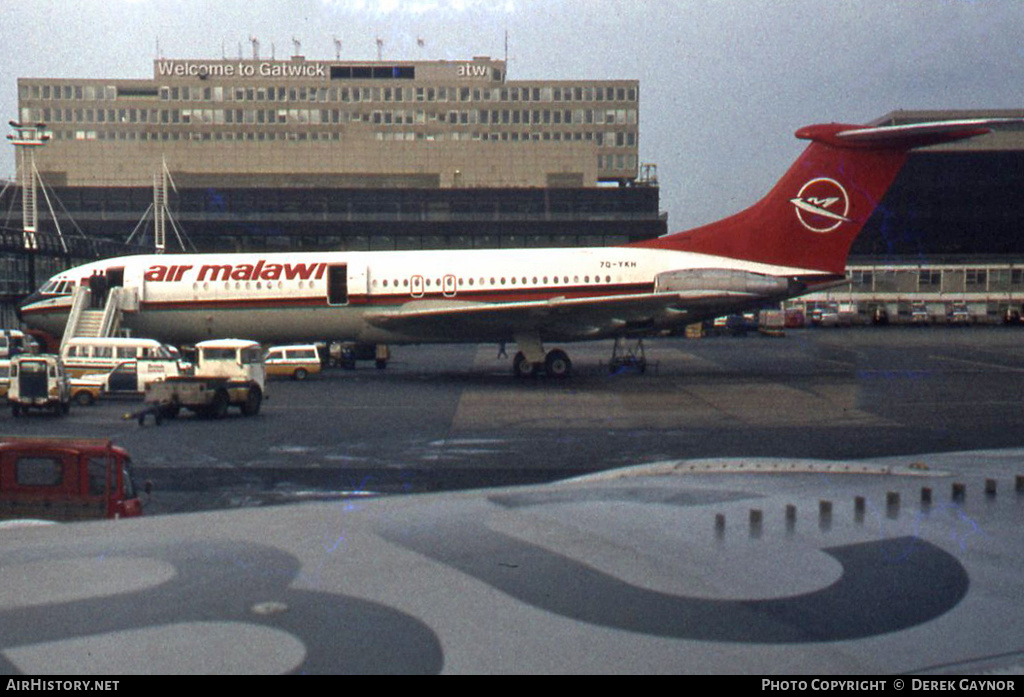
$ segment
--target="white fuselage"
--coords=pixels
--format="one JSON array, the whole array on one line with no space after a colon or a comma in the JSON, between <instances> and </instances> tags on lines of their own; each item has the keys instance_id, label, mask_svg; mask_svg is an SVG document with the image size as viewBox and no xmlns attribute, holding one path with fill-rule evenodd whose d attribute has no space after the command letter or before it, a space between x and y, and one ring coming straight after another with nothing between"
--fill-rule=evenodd
<instances>
[{"instance_id":1,"label":"white fuselage","mask_svg":"<svg viewBox=\"0 0 1024 697\"><path fill-rule=\"evenodd\" d=\"M512 340L515 326L428 336L383 329L366 321L367 315L400 311L404 307L498 305L559 299L615 297L656 292L656 279L661 273L691 269L730 269L777 276L796 276L816 272L693 253L638 247L427 251L338 252L167 255L150 255L116 258L77 267L58 274L22 310L26 323L60 336L71 305L68 282L83 283L97 268L114 277L123 268L123 285L138 303L125 312L122 322L137 335L174 343L191 343L208 338L231 336L276 343L326 338L374 343L475 342ZM568 332L544 339L572 340L577 337ZM47 294L56 284L63 292L57 296Z\"/></svg>"}]
</instances>

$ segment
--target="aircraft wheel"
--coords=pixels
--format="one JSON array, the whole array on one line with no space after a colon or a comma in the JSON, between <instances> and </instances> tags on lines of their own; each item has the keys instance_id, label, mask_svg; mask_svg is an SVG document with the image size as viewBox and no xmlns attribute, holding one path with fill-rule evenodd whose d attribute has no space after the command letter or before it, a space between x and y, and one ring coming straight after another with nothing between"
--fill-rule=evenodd
<instances>
[{"instance_id":1,"label":"aircraft wheel","mask_svg":"<svg viewBox=\"0 0 1024 697\"><path fill-rule=\"evenodd\" d=\"M536 377L538 370L538 365L526 359L523 353L519 351L516 355L513 362L513 370L516 377L521 379Z\"/></svg>"},{"instance_id":2,"label":"aircraft wheel","mask_svg":"<svg viewBox=\"0 0 1024 697\"><path fill-rule=\"evenodd\" d=\"M545 371L548 377L556 379L566 379L571 375L572 367L571 361L566 353L559 349L555 349L548 352L545 359Z\"/></svg>"}]
</instances>

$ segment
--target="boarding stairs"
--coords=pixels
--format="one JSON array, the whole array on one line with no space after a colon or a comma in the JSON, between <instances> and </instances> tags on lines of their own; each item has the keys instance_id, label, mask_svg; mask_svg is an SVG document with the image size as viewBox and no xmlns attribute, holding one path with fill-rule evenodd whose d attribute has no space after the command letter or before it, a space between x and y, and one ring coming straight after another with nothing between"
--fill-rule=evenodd
<instances>
[{"instance_id":1,"label":"boarding stairs","mask_svg":"<svg viewBox=\"0 0 1024 697\"><path fill-rule=\"evenodd\" d=\"M87 286L77 286L74 292L72 305L61 343L61 352L68 339L75 337L105 337L116 336L120 329L123 309L125 309L128 291L120 287L111 288L108 293L106 304L102 309L92 307L92 294Z\"/></svg>"}]
</instances>

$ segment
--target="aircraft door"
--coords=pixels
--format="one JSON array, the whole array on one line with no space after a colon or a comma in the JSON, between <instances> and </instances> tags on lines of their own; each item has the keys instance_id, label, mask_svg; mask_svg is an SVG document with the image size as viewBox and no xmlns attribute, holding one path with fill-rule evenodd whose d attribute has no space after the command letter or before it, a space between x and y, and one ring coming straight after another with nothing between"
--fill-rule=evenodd
<instances>
[{"instance_id":1,"label":"aircraft door","mask_svg":"<svg viewBox=\"0 0 1024 697\"><path fill-rule=\"evenodd\" d=\"M339 264L328 266L328 283L327 296L329 305L348 305L348 268L346 264Z\"/></svg>"},{"instance_id":2,"label":"aircraft door","mask_svg":"<svg viewBox=\"0 0 1024 697\"><path fill-rule=\"evenodd\" d=\"M423 297L424 293L424 280L422 276L418 275L411 276L410 285L410 292L412 297L417 298Z\"/></svg>"},{"instance_id":3,"label":"aircraft door","mask_svg":"<svg viewBox=\"0 0 1024 697\"><path fill-rule=\"evenodd\" d=\"M457 291L456 277L451 274L446 274L442 280L442 285L443 295L446 297L453 297L456 295Z\"/></svg>"},{"instance_id":4,"label":"aircraft door","mask_svg":"<svg viewBox=\"0 0 1024 697\"><path fill-rule=\"evenodd\" d=\"M108 289L110 289L124 286L125 271L124 267L117 267L115 268L110 268L106 270L107 282Z\"/></svg>"}]
</instances>

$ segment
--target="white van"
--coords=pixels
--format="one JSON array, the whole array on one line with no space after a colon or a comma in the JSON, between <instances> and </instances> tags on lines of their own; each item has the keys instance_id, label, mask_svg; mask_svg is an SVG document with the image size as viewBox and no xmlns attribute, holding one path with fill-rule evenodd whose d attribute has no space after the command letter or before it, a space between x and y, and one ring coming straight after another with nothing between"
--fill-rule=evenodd
<instances>
[{"instance_id":1,"label":"white van","mask_svg":"<svg viewBox=\"0 0 1024 697\"><path fill-rule=\"evenodd\" d=\"M265 357L266 372L267 376L287 376L297 380L304 380L308 375L320 373L322 366L321 359L315 344L302 345L278 346L269 348Z\"/></svg>"},{"instance_id":2,"label":"white van","mask_svg":"<svg viewBox=\"0 0 1024 697\"><path fill-rule=\"evenodd\" d=\"M138 338L92 337L75 337L68 340L63 349L61 356L68 374L73 377L78 377L87 373L106 373L127 362L133 362L140 358L173 360L181 356L177 349L152 339Z\"/></svg>"},{"instance_id":3,"label":"white van","mask_svg":"<svg viewBox=\"0 0 1024 697\"><path fill-rule=\"evenodd\" d=\"M24 333L18 330L0 329L0 359L8 359L25 351L26 345L26 339Z\"/></svg>"}]
</instances>

